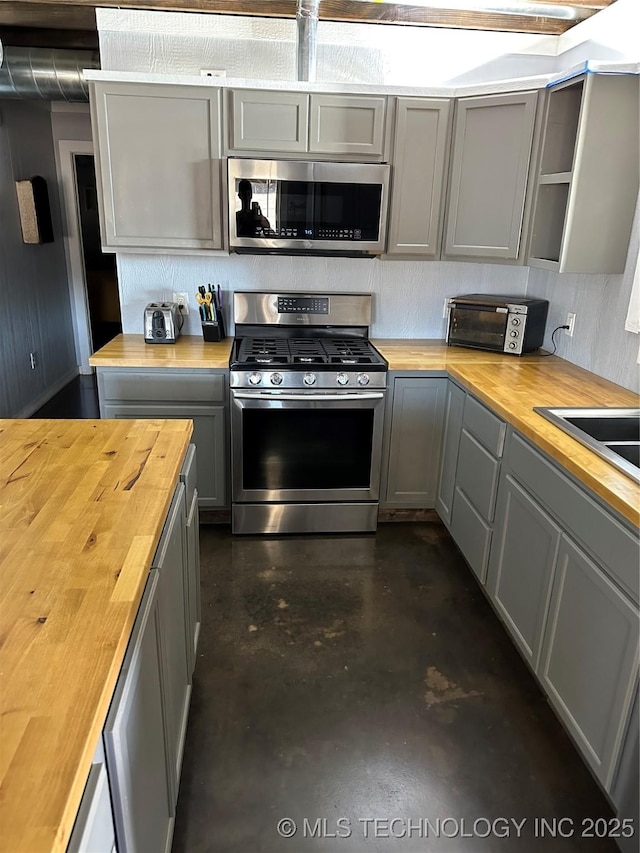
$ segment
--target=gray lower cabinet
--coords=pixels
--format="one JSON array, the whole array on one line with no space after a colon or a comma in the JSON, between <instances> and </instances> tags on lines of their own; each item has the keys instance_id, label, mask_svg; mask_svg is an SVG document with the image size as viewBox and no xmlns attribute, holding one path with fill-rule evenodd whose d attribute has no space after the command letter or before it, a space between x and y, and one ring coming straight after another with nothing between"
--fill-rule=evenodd
<instances>
[{"instance_id":1,"label":"gray lower cabinet","mask_svg":"<svg viewBox=\"0 0 640 853\"><path fill-rule=\"evenodd\" d=\"M193 496L187 517L186 529L188 598L187 636L188 648L190 660L189 673L193 673L195 663L200 631L201 619L200 572L199 525L198 502L198 494L197 489Z\"/></svg>"},{"instance_id":2,"label":"gray lower cabinet","mask_svg":"<svg viewBox=\"0 0 640 853\"><path fill-rule=\"evenodd\" d=\"M392 255L405 255L435 258L440 254L441 211L448 154L450 104L449 100L416 98L398 98L396 102L396 120L394 137L393 174L387 254Z\"/></svg>"},{"instance_id":3,"label":"gray lower cabinet","mask_svg":"<svg viewBox=\"0 0 640 853\"><path fill-rule=\"evenodd\" d=\"M223 248L220 142L220 90L197 87L117 82L97 82L89 84L96 147L98 190L103 248L121 251L141 247L165 251L169 249L219 249Z\"/></svg>"},{"instance_id":4,"label":"gray lower cabinet","mask_svg":"<svg viewBox=\"0 0 640 853\"><path fill-rule=\"evenodd\" d=\"M447 379L437 378L393 376L392 397L388 411L390 425L387 429L386 446L389 452L382 455L388 459L387 470L383 472L381 506L393 508L432 508L435 504L441 451Z\"/></svg>"},{"instance_id":5,"label":"gray lower cabinet","mask_svg":"<svg viewBox=\"0 0 640 853\"><path fill-rule=\"evenodd\" d=\"M511 476L506 475L501 482L496 511L496 523L488 570L487 591L518 647L533 669L537 669L553 577L562 531L546 512Z\"/></svg>"},{"instance_id":6,"label":"gray lower cabinet","mask_svg":"<svg viewBox=\"0 0 640 853\"><path fill-rule=\"evenodd\" d=\"M229 453L227 430L227 384L226 371L200 370L170 370L122 368L99 368L97 372L101 418L133 418L192 419L194 427L192 440L197 449L197 477L200 508L225 508L229 503L227 474Z\"/></svg>"},{"instance_id":7,"label":"gray lower cabinet","mask_svg":"<svg viewBox=\"0 0 640 853\"><path fill-rule=\"evenodd\" d=\"M532 91L465 98L456 101L456 109L444 252L447 257L490 258L522 262L524 252L522 236L528 178L531 160L538 93Z\"/></svg>"},{"instance_id":8,"label":"gray lower cabinet","mask_svg":"<svg viewBox=\"0 0 640 853\"><path fill-rule=\"evenodd\" d=\"M159 574L159 610L162 626L163 687L166 716L165 726L167 753L169 759L172 802L176 802L179 783L191 692L191 661L192 655L188 638L189 590L189 566L187 558L185 503L185 487L183 483L178 483L153 564Z\"/></svg>"},{"instance_id":9,"label":"gray lower cabinet","mask_svg":"<svg viewBox=\"0 0 640 853\"><path fill-rule=\"evenodd\" d=\"M174 809L168 770L169 766L165 736L167 721L163 689L165 667L162 658L163 617L161 613L159 572L151 570L103 733L116 834L118 853L169 853L173 833Z\"/></svg>"},{"instance_id":10,"label":"gray lower cabinet","mask_svg":"<svg viewBox=\"0 0 640 853\"><path fill-rule=\"evenodd\" d=\"M445 407L444 438L441 466L435 508L446 526L450 528L455 486L455 482L465 397L465 392L449 379L447 386Z\"/></svg>"},{"instance_id":11,"label":"gray lower cabinet","mask_svg":"<svg viewBox=\"0 0 640 853\"><path fill-rule=\"evenodd\" d=\"M115 848L115 830L103 744L101 740L96 751L89 774L70 840L67 846L67 853L111 853Z\"/></svg>"},{"instance_id":12,"label":"gray lower cabinet","mask_svg":"<svg viewBox=\"0 0 640 853\"><path fill-rule=\"evenodd\" d=\"M562 535L539 671L539 676L552 704L579 746L585 759L605 788L610 789L617 757L637 683L638 673L638 611L595 562L588 557L568 536Z\"/></svg>"},{"instance_id":13,"label":"gray lower cabinet","mask_svg":"<svg viewBox=\"0 0 640 853\"><path fill-rule=\"evenodd\" d=\"M506 424L469 393L464 396L461 423L458 427L459 415L452 424L452 442L458 441L455 467L450 460L447 475L451 480L444 483L441 475L441 491L452 504L447 505L450 532L479 581L484 584L486 580L493 529L494 512L500 474Z\"/></svg>"},{"instance_id":14,"label":"gray lower cabinet","mask_svg":"<svg viewBox=\"0 0 640 853\"><path fill-rule=\"evenodd\" d=\"M625 738L621 751L621 756L612 790L612 798L621 819L632 820L635 831L634 835L625 839L618 839L618 846L626 853L637 853L638 847L638 834L640 828L640 697L636 691L636 696Z\"/></svg>"},{"instance_id":15,"label":"gray lower cabinet","mask_svg":"<svg viewBox=\"0 0 640 853\"><path fill-rule=\"evenodd\" d=\"M193 440L198 450L198 477L200 500L200 507L216 507L225 506L227 502L225 468L226 470L225 407L189 404L168 404L162 405L140 404L105 404L103 411L103 418L159 418L163 419L180 418L193 420Z\"/></svg>"}]
</instances>

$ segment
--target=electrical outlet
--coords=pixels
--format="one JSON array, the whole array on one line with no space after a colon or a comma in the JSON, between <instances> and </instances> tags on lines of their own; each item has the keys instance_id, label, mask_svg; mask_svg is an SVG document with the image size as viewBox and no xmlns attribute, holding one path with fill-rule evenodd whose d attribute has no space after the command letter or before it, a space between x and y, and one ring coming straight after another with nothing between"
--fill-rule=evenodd
<instances>
[{"instance_id":1,"label":"electrical outlet","mask_svg":"<svg viewBox=\"0 0 640 853\"><path fill-rule=\"evenodd\" d=\"M33 370L37 368L37 356L35 352L31 352L30 355L30 365L32 370Z\"/></svg>"},{"instance_id":2,"label":"electrical outlet","mask_svg":"<svg viewBox=\"0 0 640 853\"><path fill-rule=\"evenodd\" d=\"M189 314L189 294L185 292L173 292L173 301L179 305L181 313L185 316Z\"/></svg>"},{"instance_id":3,"label":"electrical outlet","mask_svg":"<svg viewBox=\"0 0 640 853\"><path fill-rule=\"evenodd\" d=\"M204 77L213 77L222 78L226 77L226 70L220 69L201 69L200 75Z\"/></svg>"},{"instance_id":4,"label":"electrical outlet","mask_svg":"<svg viewBox=\"0 0 640 853\"><path fill-rule=\"evenodd\" d=\"M576 317L576 314L571 312L567 314L566 323L565 323L569 328L565 329L565 334L572 337L574 333L574 329Z\"/></svg>"}]
</instances>

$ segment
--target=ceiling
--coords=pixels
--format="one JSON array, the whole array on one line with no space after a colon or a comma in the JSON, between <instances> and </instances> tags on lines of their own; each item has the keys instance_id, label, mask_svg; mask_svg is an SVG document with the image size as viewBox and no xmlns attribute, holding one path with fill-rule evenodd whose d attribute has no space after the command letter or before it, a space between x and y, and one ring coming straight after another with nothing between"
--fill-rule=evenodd
<instances>
[{"instance_id":1,"label":"ceiling","mask_svg":"<svg viewBox=\"0 0 640 853\"><path fill-rule=\"evenodd\" d=\"M617 0L416 0L412 3L379 0L320 0L320 20L328 20L438 27L559 35ZM39 0L0 0L0 40L6 45L42 47L97 48L95 6L110 7L275 17L296 17L297 0L145 0Z\"/></svg>"}]
</instances>

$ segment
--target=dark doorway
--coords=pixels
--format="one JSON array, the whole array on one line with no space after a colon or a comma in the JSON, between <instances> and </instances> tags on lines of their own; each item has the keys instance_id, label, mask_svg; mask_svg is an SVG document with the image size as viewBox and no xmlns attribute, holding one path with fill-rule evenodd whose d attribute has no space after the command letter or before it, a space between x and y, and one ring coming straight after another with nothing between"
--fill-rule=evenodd
<instances>
[{"instance_id":1,"label":"dark doorway","mask_svg":"<svg viewBox=\"0 0 640 853\"><path fill-rule=\"evenodd\" d=\"M74 154L79 217L87 294L87 299L93 351L98 350L122 331L121 316L115 255L103 253L101 246L98 212L95 166L93 155Z\"/></svg>"}]
</instances>

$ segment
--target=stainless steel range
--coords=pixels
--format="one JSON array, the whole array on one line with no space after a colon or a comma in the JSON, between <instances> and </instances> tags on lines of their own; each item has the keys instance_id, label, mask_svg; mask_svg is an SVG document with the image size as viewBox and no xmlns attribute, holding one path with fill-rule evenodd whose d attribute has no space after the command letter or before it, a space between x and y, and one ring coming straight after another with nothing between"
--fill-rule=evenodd
<instances>
[{"instance_id":1,"label":"stainless steel range","mask_svg":"<svg viewBox=\"0 0 640 853\"><path fill-rule=\"evenodd\" d=\"M239 292L234 295L235 340L230 361L232 450L233 532L242 534L375 531L377 521L387 362L367 339L372 314L370 295Z\"/></svg>"}]
</instances>

